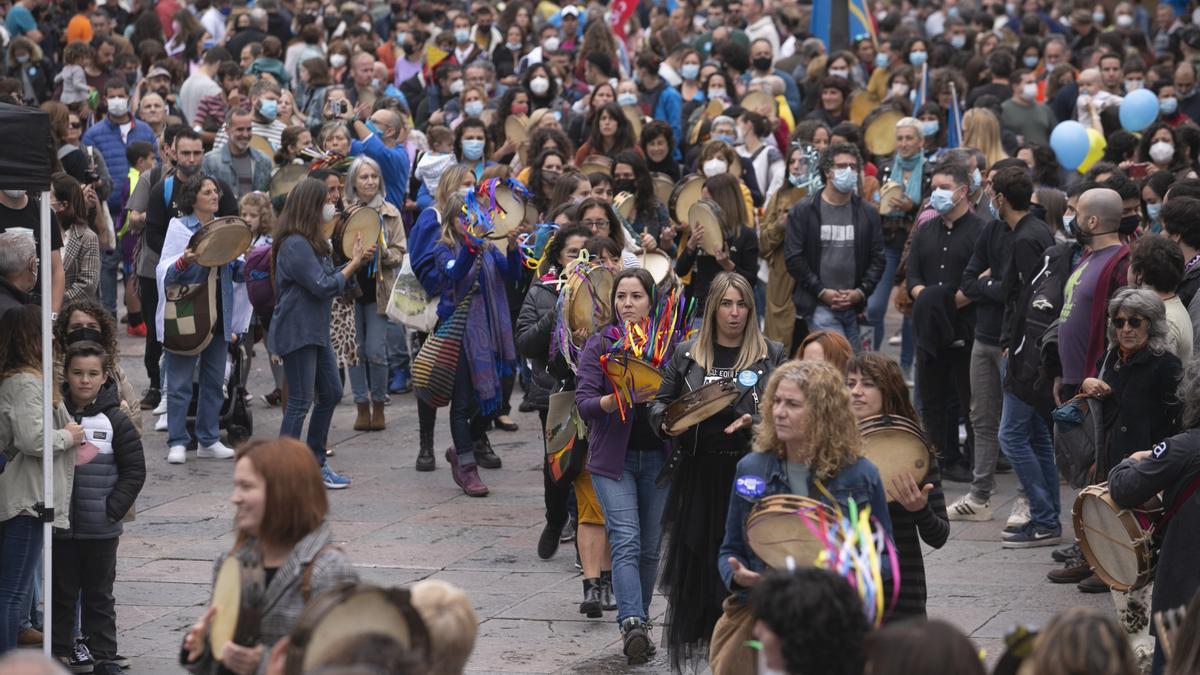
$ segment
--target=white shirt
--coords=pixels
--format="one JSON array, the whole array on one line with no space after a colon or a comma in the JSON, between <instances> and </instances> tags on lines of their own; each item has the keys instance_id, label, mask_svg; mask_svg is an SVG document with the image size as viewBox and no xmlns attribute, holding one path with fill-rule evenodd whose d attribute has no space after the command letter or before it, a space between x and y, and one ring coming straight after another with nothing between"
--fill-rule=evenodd
<instances>
[{"instance_id":1,"label":"white shirt","mask_svg":"<svg viewBox=\"0 0 1200 675\"><path fill-rule=\"evenodd\" d=\"M1173 296L1169 299L1164 301L1168 326L1167 343L1168 349L1180 359L1185 366L1191 361L1193 354L1194 336L1190 315L1178 296Z\"/></svg>"},{"instance_id":2,"label":"white shirt","mask_svg":"<svg viewBox=\"0 0 1200 675\"><path fill-rule=\"evenodd\" d=\"M220 43L224 38L226 31L225 17L216 7L210 6L199 18L200 22L208 34L211 36L213 43Z\"/></svg>"},{"instance_id":3,"label":"white shirt","mask_svg":"<svg viewBox=\"0 0 1200 675\"><path fill-rule=\"evenodd\" d=\"M180 89L179 102L180 109L190 124L195 117L200 101L207 96L221 93L222 89L219 84L203 71L199 69L187 78Z\"/></svg>"}]
</instances>

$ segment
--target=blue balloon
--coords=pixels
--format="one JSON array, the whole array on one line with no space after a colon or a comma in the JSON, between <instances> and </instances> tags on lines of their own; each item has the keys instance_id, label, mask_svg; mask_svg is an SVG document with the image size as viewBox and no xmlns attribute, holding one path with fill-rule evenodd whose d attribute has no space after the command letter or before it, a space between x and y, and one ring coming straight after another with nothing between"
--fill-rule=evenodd
<instances>
[{"instance_id":1,"label":"blue balloon","mask_svg":"<svg viewBox=\"0 0 1200 675\"><path fill-rule=\"evenodd\" d=\"M1139 89L1127 94L1120 105L1119 118L1123 128L1130 132L1139 132L1150 126L1158 116L1159 110L1159 102L1154 93L1147 89Z\"/></svg>"},{"instance_id":2,"label":"blue balloon","mask_svg":"<svg viewBox=\"0 0 1200 675\"><path fill-rule=\"evenodd\" d=\"M1086 127L1077 121L1070 120L1059 123L1051 133L1050 144L1055 153L1059 163L1067 170L1073 171L1083 162L1087 155L1090 144Z\"/></svg>"}]
</instances>

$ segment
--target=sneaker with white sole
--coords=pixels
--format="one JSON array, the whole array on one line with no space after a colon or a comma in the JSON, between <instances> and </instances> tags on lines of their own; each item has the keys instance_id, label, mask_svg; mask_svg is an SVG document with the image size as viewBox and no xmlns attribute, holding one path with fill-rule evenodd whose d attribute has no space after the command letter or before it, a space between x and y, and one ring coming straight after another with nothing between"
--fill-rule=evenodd
<instances>
[{"instance_id":1,"label":"sneaker with white sole","mask_svg":"<svg viewBox=\"0 0 1200 675\"><path fill-rule=\"evenodd\" d=\"M161 432L168 431L168 419L166 414L162 414L156 418L154 426L154 430L157 432Z\"/></svg>"},{"instance_id":2,"label":"sneaker with white sole","mask_svg":"<svg viewBox=\"0 0 1200 675\"><path fill-rule=\"evenodd\" d=\"M1023 496L1018 496L1014 502L1012 509L1005 525L1004 532L1009 533L1019 532L1024 526L1030 522L1030 517L1029 504L1027 498Z\"/></svg>"},{"instance_id":3,"label":"sneaker with white sole","mask_svg":"<svg viewBox=\"0 0 1200 675\"><path fill-rule=\"evenodd\" d=\"M967 493L955 500L947 509L949 520L954 521L966 521L983 522L990 521L994 515L989 501L978 501L971 493Z\"/></svg>"},{"instance_id":4,"label":"sneaker with white sole","mask_svg":"<svg viewBox=\"0 0 1200 675\"><path fill-rule=\"evenodd\" d=\"M164 392L157 406L152 410L152 414L157 415L164 415L167 411L167 396L165 392Z\"/></svg>"},{"instance_id":5,"label":"sneaker with white sole","mask_svg":"<svg viewBox=\"0 0 1200 675\"><path fill-rule=\"evenodd\" d=\"M902 344L902 337L900 334L896 334L888 339L888 344L891 346L898 346Z\"/></svg>"},{"instance_id":6,"label":"sneaker with white sole","mask_svg":"<svg viewBox=\"0 0 1200 675\"><path fill-rule=\"evenodd\" d=\"M208 446L200 446L197 450L197 458L204 459L230 459L236 454L234 450L217 441L213 444Z\"/></svg>"},{"instance_id":7,"label":"sneaker with white sole","mask_svg":"<svg viewBox=\"0 0 1200 675\"><path fill-rule=\"evenodd\" d=\"M169 448L167 460L169 464L181 464L185 463L186 457L186 446L182 445L177 445Z\"/></svg>"},{"instance_id":8,"label":"sneaker with white sole","mask_svg":"<svg viewBox=\"0 0 1200 675\"><path fill-rule=\"evenodd\" d=\"M328 465L321 466L322 481L327 489L344 489L349 487L351 483L350 479L342 476L333 471Z\"/></svg>"},{"instance_id":9,"label":"sneaker with white sole","mask_svg":"<svg viewBox=\"0 0 1200 675\"><path fill-rule=\"evenodd\" d=\"M1062 541L1061 527L1056 527L1052 529L1045 529L1029 523L1020 530L1014 533L1005 532L1002 536L1002 548L1027 548L1057 545Z\"/></svg>"}]
</instances>

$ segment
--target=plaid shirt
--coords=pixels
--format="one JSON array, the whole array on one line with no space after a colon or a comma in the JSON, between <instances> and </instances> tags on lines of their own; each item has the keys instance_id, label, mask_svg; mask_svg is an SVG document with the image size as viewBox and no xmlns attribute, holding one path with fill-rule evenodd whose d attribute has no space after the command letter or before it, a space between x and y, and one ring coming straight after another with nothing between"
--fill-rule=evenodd
<instances>
[{"instance_id":1,"label":"plaid shirt","mask_svg":"<svg viewBox=\"0 0 1200 675\"><path fill-rule=\"evenodd\" d=\"M97 234L83 224L76 224L67 229L62 252L62 260L65 276L65 289L63 301L63 307L82 299L98 300L98 284L101 264L100 260L99 241Z\"/></svg>"}]
</instances>

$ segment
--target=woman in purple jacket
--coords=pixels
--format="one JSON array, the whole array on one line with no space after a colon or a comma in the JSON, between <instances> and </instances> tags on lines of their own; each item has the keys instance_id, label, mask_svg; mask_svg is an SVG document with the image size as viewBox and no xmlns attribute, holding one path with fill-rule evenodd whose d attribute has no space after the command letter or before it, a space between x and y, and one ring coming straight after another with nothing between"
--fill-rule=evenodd
<instances>
[{"instance_id":1,"label":"woman in purple jacket","mask_svg":"<svg viewBox=\"0 0 1200 675\"><path fill-rule=\"evenodd\" d=\"M613 323L587 340L581 353L577 374L576 400L581 418L588 424L589 454L587 468L591 472L595 491L603 509L612 552L613 584L618 606L617 620L623 633L624 651L630 664L644 663L653 652L647 623L649 607L657 574L662 517L668 490L655 484L665 462L665 445L652 428L646 402L635 404L621 412L617 394L612 392L600 360L620 338L624 324L644 322L655 303L654 279L644 269L625 269L614 278L612 299Z\"/></svg>"}]
</instances>

